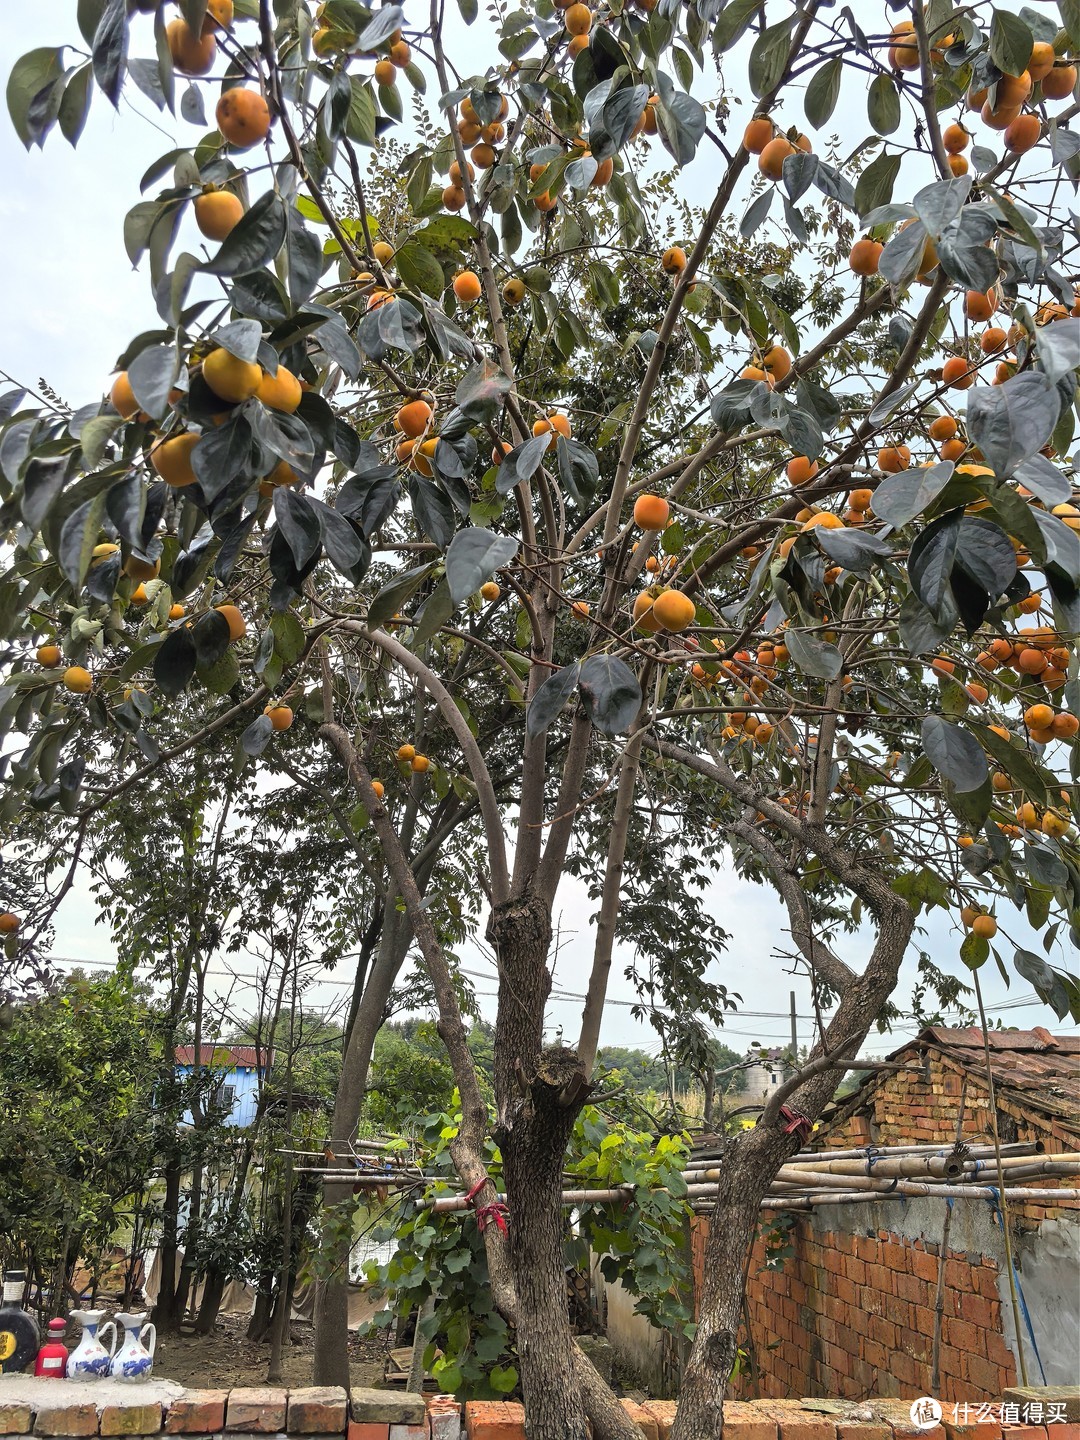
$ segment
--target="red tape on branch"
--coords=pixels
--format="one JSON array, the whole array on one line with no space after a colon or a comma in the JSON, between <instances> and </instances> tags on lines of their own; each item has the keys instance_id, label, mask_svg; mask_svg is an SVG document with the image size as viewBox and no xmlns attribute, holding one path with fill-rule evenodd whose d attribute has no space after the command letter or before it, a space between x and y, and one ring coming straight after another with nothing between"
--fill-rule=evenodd
<instances>
[{"instance_id":1,"label":"red tape on branch","mask_svg":"<svg viewBox=\"0 0 1080 1440\"><path fill-rule=\"evenodd\" d=\"M509 1217L509 1208L502 1202L497 1200L486 1205L475 1207L478 1229L482 1234L488 1223L494 1222L503 1234L508 1234L507 1221ZM480 1181L465 1195L466 1203L474 1203L476 1196L487 1182L486 1178Z\"/></svg>"},{"instance_id":2,"label":"red tape on branch","mask_svg":"<svg viewBox=\"0 0 1080 1440\"><path fill-rule=\"evenodd\" d=\"M803 1139L809 1139L812 1132L812 1123L808 1117L800 1112L782 1104L779 1113L783 1123L784 1134L797 1134Z\"/></svg>"}]
</instances>

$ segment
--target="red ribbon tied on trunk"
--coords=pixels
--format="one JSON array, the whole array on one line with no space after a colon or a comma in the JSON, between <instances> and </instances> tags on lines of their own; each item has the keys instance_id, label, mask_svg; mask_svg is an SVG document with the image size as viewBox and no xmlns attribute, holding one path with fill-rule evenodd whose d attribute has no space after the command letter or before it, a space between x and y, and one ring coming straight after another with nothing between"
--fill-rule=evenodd
<instances>
[{"instance_id":1,"label":"red ribbon tied on trunk","mask_svg":"<svg viewBox=\"0 0 1080 1440\"><path fill-rule=\"evenodd\" d=\"M809 1139L812 1132L812 1122L806 1115L783 1104L779 1112L783 1125L784 1134L798 1134L804 1139Z\"/></svg>"},{"instance_id":2,"label":"red ribbon tied on trunk","mask_svg":"<svg viewBox=\"0 0 1080 1440\"><path fill-rule=\"evenodd\" d=\"M508 1233L507 1221L510 1212L507 1206L499 1200L481 1206L475 1206L476 1219L479 1230L482 1234L488 1223L493 1221L504 1235ZM467 1203L474 1203L476 1196L486 1183L487 1179L482 1179L466 1194L465 1199Z\"/></svg>"}]
</instances>

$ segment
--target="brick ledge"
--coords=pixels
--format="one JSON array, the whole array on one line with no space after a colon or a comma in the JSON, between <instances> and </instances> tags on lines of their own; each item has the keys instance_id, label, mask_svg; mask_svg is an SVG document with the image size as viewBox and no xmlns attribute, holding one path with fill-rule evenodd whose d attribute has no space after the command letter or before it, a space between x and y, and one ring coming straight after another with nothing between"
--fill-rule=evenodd
<instances>
[{"instance_id":1,"label":"brick ledge","mask_svg":"<svg viewBox=\"0 0 1080 1440\"><path fill-rule=\"evenodd\" d=\"M319 1388L237 1387L230 1390L186 1390L167 1380L124 1386L0 1375L0 1436L33 1436L48 1440L73 1440L77 1437L199 1436L203 1440L430 1440L459 1440L463 1429L467 1440L525 1440L524 1409L518 1402L457 1401L445 1395L427 1397L396 1390ZM950 1440L1080 1440L1080 1386L1006 1391L1001 1402L970 1405L967 1414L950 1402L943 1405L942 1424L920 1431L909 1416L913 1398L848 1401L771 1399L728 1402L725 1407L725 1440ZM676 1409L675 1401L622 1401L645 1440L669 1440ZM1042 1404L1042 1422L1024 1416L1023 1406ZM1047 1425L1050 1414L1061 1412L1065 1419Z\"/></svg>"}]
</instances>

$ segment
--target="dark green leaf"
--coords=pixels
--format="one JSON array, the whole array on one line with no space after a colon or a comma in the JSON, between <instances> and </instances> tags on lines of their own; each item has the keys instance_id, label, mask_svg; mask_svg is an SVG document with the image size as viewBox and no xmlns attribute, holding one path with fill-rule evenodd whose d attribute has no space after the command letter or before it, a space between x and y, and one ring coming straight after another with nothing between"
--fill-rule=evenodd
<instances>
[{"instance_id":1,"label":"dark green leaf","mask_svg":"<svg viewBox=\"0 0 1080 1440\"><path fill-rule=\"evenodd\" d=\"M443 580L425 601L418 616L412 644L417 648L427 643L452 616L454 609L454 605L447 582Z\"/></svg>"},{"instance_id":2,"label":"dark green leaf","mask_svg":"<svg viewBox=\"0 0 1080 1440\"><path fill-rule=\"evenodd\" d=\"M241 738L241 745L244 752L247 756L254 758L263 753L273 736L274 732L273 724L268 715L261 713L245 730Z\"/></svg>"},{"instance_id":3,"label":"dark green leaf","mask_svg":"<svg viewBox=\"0 0 1080 1440\"><path fill-rule=\"evenodd\" d=\"M224 276L245 275L261 269L275 258L285 241L287 230L287 218L284 204L276 193L269 191L258 198L222 243L215 257L202 267L211 273Z\"/></svg>"},{"instance_id":4,"label":"dark green leaf","mask_svg":"<svg viewBox=\"0 0 1080 1440\"><path fill-rule=\"evenodd\" d=\"M20 508L23 520L33 533L38 533L53 504L63 489L67 463L61 459L44 460L35 458L27 463L20 500Z\"/></svg>"},{"instance_id":5,"label":"dark green leaf","mask_svg":"<svg viewBox=\"0 0 1080 1440\"><path fill-rule=\"evenodd\" d=\"M1060 397L1052 381L1041 372L1027 371L1011 378L999 386L980 386L973 389L968 402L967 425L972 442L982 451L987 463L1001 479L1010 477L1017 466L1028 460L1044 446L1052 434L1060 409Z\"/></svg>"},{"instance_id":6,"label":"dark green leaf","mask_svg":"<svg viewBox=\"0 0 1080 1440\"><path fill-rule=\"evenodd\" d=\"M366 623L369 629L376 628L403 608L430 576L435 566L429 563L403 572L381 588L373 599L369 608Z\"/></svg>"},{"instance_id":7,"label":"dark green leaf","mask_svg":"<svg viewBox=\"0 0 1080 1440\"><path fill-rule=\"evenodd\" d=\"M789 52L793 17L788 17L760 31L749 56L749 79L751 91L756 98L764 97L774 89L782 76Z\"/></svg>"},{"instance_id":8,"label":"dark green leaf","mask_svg":"<svg viewBox=\"0 0 1080 1440\"><path fill-rule=\"evenodd\" d=\"M28 52L16 61L9 76L6 93L8 109L16 132L26 147L30 148L37 138L30 113L34 99L61 77L62 71L62 50L57 47L41 47Z\"/></svg>"},{"instance_id":9,"label":"dark green leaf","mask_svg":"<svg viewBox=\"0 0 1080 1440\"><path fill-rule=\"evenodd\" d=\"M471 368L459 382L455 394L455 402L470 419L484 421L494 419L501 407L504 396L512 386L512 380L493 362L485 359Z\"/></svg>"},{"instance_id":10,"label":"dark green leaf","mask_svg":"<svg viewBox=\"0 0 1080 1440\"><path fill-rule=\"evenodd\" d=\"M986 782L988 771L984 751L976 738L968 731L946 721L939 715L932 714L925 717L922 724L922 739L924 751L940 774L952 783L958 792L963 793L977 790Z\"/></svg>"},{"instance_id":11,"label":"dark green leaf","mask_svg":"<svg viewBox=\"0 0 1080 1440\"><path fill-rule=\"evenodd\" d=\"M194 649L197 668L211 667L217 663L227 651L231 642L228 620L217 610L211 609L197 620L189 631Z\"/></svg>"},{"instance_id":12,"label":"dark green leaf","mask_svg":"<svg viewBox=\"0 0 1080 1440\"><path fill-rule=\"evenodd\" d=\"M290 487L279 486L274 489L273 502L274 514L278 527L292 554L297 570L303 570L318 552L321 542L321 530L319 518L311 502L304 496L297 493Z\"/></svg>"},{"instance_id":13,"label":"dark green leaf","mask_svg":"<svg viewBox=\"0 0 1080 1440\"><path fill-rule=\"evenodd\" d=\"M500 568L510 563L517 554L518 544L512 536L501 536L480 527L471 527L459 531L454 537L446 553L446 573L455 605L460 605Z\"/></svg>"},{"instance_id":14,"label":"dark green leaf","mask_svg":"<svg viewBox=\"0 0 1080 1440\"><path fill-rule=\"evenodd\" d=\"M418 290L437 299L441 297L447 285L442 267L428 248L413 239L408 239L396 253L395 264L402 282L411 289Z\"/></svg>"},{"instance_id":15,"label":"dark green leaf","mask_svg":"<svg viewBox=\"0 0 1080 1440\"><path fill-rule=\"evenodd\" d=\"M947 485L955 468L953 461L944 461L925 469L920 468L904 470L888 476L876 489L874 495L874 513L895 528L900 529L925 510Z\"/></svg>"},{"instance_id":16,"label":"dark green leaf","mask_svg":"<svg viewBox=\"0 0 1080 1440\"><path fill-rule=\"evenodd\" d=\"M93 93L93 68L89 62L77 68L65 87L58 113L58 120L61 132L72 146L76 146L86 124Z\"/></svg>"},{"instance_id":17,"label":"dark green leaf","mask_svg":"<svg viewBox=\"0 0 1080 1440\"><path fill-rule=\"evenodd\" d=\"M989 42L989 56L994 63L1005 75L1018 76L1026 69L1032 52L1033 40L1031 29L1017 16L1007 11L995 8L992 15Z\"/></svg>"},{"instance_id":18,"label":"dark green leaf","mask_svg":"<svg viewBox=\"0 0 1080 1440\"><path fill-rule=\"evenodd\" d=\"M593 725L606 734L622 734L628 732L636 719L642 703L641 689L634 672L618 657L604 654L590 656L581 664L578 676L578 686L583 705Z\"/></svg>"},{"instance_id":19,"label":"dark green leaf","mask_svg":"<svg viewBox=\"0 0 1080 1440\"><path fill-rule=\"evenodd\" d=\"M420 476L415 476L410 480L409 491L414 516L421 531L441 550L445 550L452 540L455 530L455 519L453 507L439 488L428 480Z\"/></svg>"},{"instance_id":20,"label":"dark green leaf","mask_svg":"<svg viewBox=\"0 0 1080 1440\"><path fill-rule=\"evenodd\" d=\"M377 10L372 19L361 32L356 47L362 51L373 51L385 43L404 23L404 12L399 5L387 5Z\"/></svg>"},{"instance_id":21,"label":"dark green leaf","mask_svg":"<svg viewBox=\"0 0 1080 1440\"><path fill-rule=\"evenodd\" d=\"M65 520L61 529L58 551L58 562L63 573L76 590L81 588L90 567L93 551L97 541L101 518L105 508L105 496L103 492L76 508Z\"/></svg>"},{"instance_id":22,"label":"dark green leaf","mask_svg":"<svg viewBox=\"0 0 1080 1440\"><path fill-rule=\"evenodd\" d=\"M860 216L867 217L874 209L891 201L895 181L900 169L902 157L898 154L890 154L883 151L868 165L859 178L855 188L855 207Z\"/></svg>"},{"instance_id":23,"label":"dark green leaf","mask_svg":"<svg viewBox=\"0 0 1080 1440\"><path fill-rule=\"evenodd\" d=\"M153 418L159 420L167 413L169 406L169 396L179 370L179 359L174 346L170 345L148 346L135 357L128 370L128 378L136 399L143 410Z\"/></svg>"},{"instance_id":24,"label":"dark green leaf","mask_svg":"<svg viewBox=\"0 0 1080 1440\"><path fill-rule=\"evenodd\" d=\"M843 58L838 55L816 70L807 87L804 97L804 112L809 123L813 126L819 128L825 125L832 115L838 99L843 70Z\"/></svg>"},{"instance_id":25,"label":"dark green leaf","mask_svg":"<svg viewBox=\"0 0 1080 1440\"><path fill-rule=\"evenodd\" d=\"M527 734L530 739L546 731L561 712L578 685L579 665L573 664L553 672L537 690L528 705L526 722Z\"/></svg>"},{"instance_id":26,"label":"dark green leaf","mask_svg":"<svg viewBox=\"0 0 1080 1440\"><path fill-rule=\"evenodd\" d=\"M183 693L194 676L197 663L195 646L189 630L182 628L171 631L157 650L153 668L155 682L166 696L173 698Z\"/></svg>"},{"instance_id":27,"label":"dark green leaf","mask_svg":"<svg viewBox=\"0 0 1080 1440\"><path fill-rule=\"evenodd\" d=\"M882 74L875 77L870 86L868 94L868 116L870 124L876 133L883 136L893 133L899 125L901 116L900 102L895 82L891 76Z\"/></svg>"},{"instance_id":28,"label":"dark green leaf","mask_svg":"<svg viewBox=\"0 0 1080 1440\"><path fill-rule=\"evenodd\" d=\"M898 230L888 241L879 259L879 274L895 286L903 286L913 280L921 268L927 237L925 227L917 220L909 225Z\"/></svg>"},{"instance_id":29,"label":"dark green leaf","mask_svg":"<svg viewBox=\"0 0 1080 1440\"><path fill-rule=\"evenodd\" d=\"M128 28L126 0L109 0L96 29L92 46L92 59L94 74L98 86L114 106L118 106L120 92L122 88L128 37Z\"/></svg>"},{"instance_id":30,"label":"dark green leaf","mask_svg":"<svg viewBox=\"0 0 1080 1440\"><path fill-rule=\"evenodd\" d=\"M839 649L833 644L826 642L807 632L790 627L785 633L785 641L793 661L804 673L828 680L836 679L843 671L843 658Z\"/></svg>"}]
</instances>

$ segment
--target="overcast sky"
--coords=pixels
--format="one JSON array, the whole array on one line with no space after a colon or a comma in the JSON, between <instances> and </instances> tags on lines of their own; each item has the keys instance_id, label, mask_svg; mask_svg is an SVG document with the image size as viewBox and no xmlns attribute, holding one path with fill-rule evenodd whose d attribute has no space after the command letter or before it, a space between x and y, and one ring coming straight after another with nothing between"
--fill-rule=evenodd
<instances>
[{"instance_id":1,"label":"overcast sky","mask_svg":"<svg viewBox=\"0 0 1080 1440\"><path fill-rule=\"evenodd\" d=\"M0 339L0 369L23 384L34 386L40 377L74 407L104 392L115 358L135 333L158 325L145 272L132 273L124 252L121 228L125 212L141 198L137 182L150 163L178 143L191 143L199 130L158 111L130 84L118 114L96 94L88 126L76 152L55 131L43 151L25 152L5 115L0 122L0 274L3 278L4 324ZM741 884L728 872L718 874L712 894L718 916L733 938L714 966L715 978L742 995L742 1008L720 1037L741 1052L754 1039L777 1046L788 1041L788 990L796 989L801 1042L810 1039L811 1008L808 986L791 978L771 950L788 948L782 911L765 891ZM5 76L15 58L31 48L78 38L75 0L44 0L33 6L0 6L0 53ZM583 989L591 956L588 903L579 882L567 879L560 893L562 945L555 978L556 989L576 994ZM80 883L60 910L56 953L91 962L108 962L114 954L104 926L87 926L93 903ZM617 957L602 1043L657 1045L653 1031L630 1017L631 990L622 977L627 957ZM1061 1026L1041 1003L998 1011L997 1006L1033 992L1017 977L1008 993L992 964L983 973L988 1003L1006 1024ZM921 941L941 967L960 973L959 936L939 910ZM868 132L857 76L846 88L832 126L852 145ZM705 162L687 172L685 191L698 203L707 203L716 167ZM548 1019L573 1037L580 1014L579 999L552 999ZM467 963L480 992L494 991L494 974L489 959L476 953ZM843 956L858 967L865 961L871 937L863 932L842 942ZM873 1053L892 1049L915 1030L912 1023L867 1045ZM340 1000L345 982L325 984L311 993L316 1003L329 1008ZM913 953L906 963L896 1003L908 1009L915 970ZM1021 920L1002 917L1019 942L1040 948ZM132 53L150 54L148 20ZM481 993L485 1014L493 1015L494 999ZM732 135L741 133L745 109L731 125ZM1075 958L1058 953L1054 959L1075 969ZM784 124L802 120L796 104ZM238 969L249 972L254 962L239 961ZM180 245L198 243L194 232Z\"/></svg>"}]
</instances>

